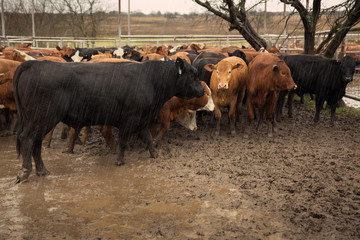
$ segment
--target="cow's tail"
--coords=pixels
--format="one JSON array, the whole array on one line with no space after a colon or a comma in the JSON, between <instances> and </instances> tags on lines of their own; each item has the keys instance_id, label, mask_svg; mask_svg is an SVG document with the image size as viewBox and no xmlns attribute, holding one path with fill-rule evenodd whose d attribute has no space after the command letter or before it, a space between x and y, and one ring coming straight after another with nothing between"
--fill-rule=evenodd
<instances>
[{"instance_id":1,"label":"cow's tail","mask_svg":"<svg viewBox=\"0 0 360 240\"><path fill-rule=\"evenodd\" d=\"M23 112L18 90L19 81L23 72L27 70L30 66L29 62L23 62L16 70L13 79L13 88L15 101L16 105L17 115L17 124L16 122L17 129L16 144L16 148L18 156L19 157L21 153L20 148L21 148L21 144L20 137L23 132Z\"/></svg>"}]
</instances>

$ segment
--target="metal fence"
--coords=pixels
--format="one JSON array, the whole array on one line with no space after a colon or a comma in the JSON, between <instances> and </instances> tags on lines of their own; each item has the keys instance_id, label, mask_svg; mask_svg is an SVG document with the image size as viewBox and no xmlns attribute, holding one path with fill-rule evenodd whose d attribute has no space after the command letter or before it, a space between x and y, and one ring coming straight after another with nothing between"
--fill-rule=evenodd
<instances>
[{"instance_id":1,"label":"metal fence","mask_svg":"<svg viewBox=\"0 0 360 240\"><path fill-rule=\"evenodd\" d=\"M204 43L208 46L222 47L234 45L239 46L248 45L247 41L240 35L129 35L121 35L121 46L127 45L134 46L142 46L149 45L153 46L168 45L179 45L193 43ZM56 46L83 47L119 47L119 42L118 38L92 38L70 37L41 37L21 36L7 36L5 37L0 37L0 42L2 46L15 46L21 43L31 43L34 48L55 48ZM270 34L262 36L270 46L274 45L282 51L285 52L302 52L303 50L302 45L304 37L302 36L273 35ZM348 33L342 44L349 44L360 43L360 32ZM354 92L354 87L350 89L347 97L360 101L360 84L357 84ZM319 43L326 37L327 31L317 32L317 43ZM340 46L335 56L336 59L338 55L343 48ZM358 67L356 71L358 77L354 78L360 80L359 74L360 68ZM353 51L350 53L356 53L360 55L360 51ZM346 54L346 52L341 53Z\"/></svg>"}]
</instances>

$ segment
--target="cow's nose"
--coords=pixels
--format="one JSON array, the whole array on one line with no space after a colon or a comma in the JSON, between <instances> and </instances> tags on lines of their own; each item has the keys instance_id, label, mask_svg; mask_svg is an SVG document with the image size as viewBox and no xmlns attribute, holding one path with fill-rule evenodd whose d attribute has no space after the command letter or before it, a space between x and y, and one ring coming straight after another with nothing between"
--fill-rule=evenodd
<instances>
[{"instance_id":1,"label":"cow's nose","mask_svg":"<svg viewBox=\"0 0 360 240\"><path fill-rule=\"evenodd\" d=\"M228 89L228 84L226 83L219 83L218 85L218 89Z\"/></svg>"},{"instance_id":2,"label":"cow's nose","mask_svg":"<svg viewBox=\"0 0 360 240\"><path fill-rule=\"evenodd\" d=\"M193 131L197 131L197 127L194 127Z\"/></svg>"},{"instance_id":3,"label":"cow's nose","mask_svg":"<svg viewBox=\"0 0 360 240\"><path fill-rule=\"evenodd\" d=\"M345 77L345 81L347 82L351 82L352 81L352 77Z\"/></svg>"},{"instance_id":4,"label":"cow's nose","mask_svg":"<svg viewBox=\"0 0 360 240\"><path fill-rule=\"evenodd\" d=\"M293 89L293 90L297 89L297 86L296 83Z\"/></svg>"}]
</instances>

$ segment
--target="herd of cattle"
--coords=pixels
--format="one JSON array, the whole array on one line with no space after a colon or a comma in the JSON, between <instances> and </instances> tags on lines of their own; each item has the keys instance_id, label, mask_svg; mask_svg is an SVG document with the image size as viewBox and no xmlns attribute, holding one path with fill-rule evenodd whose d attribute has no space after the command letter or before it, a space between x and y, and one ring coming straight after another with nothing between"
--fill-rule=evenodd
<instances>
[{"instance_id":1,"label":"herd of cattle","mask_svg":"<svg viewBox=\"0 0 360 240\"><path fill-rule=\"evenodd\" d=\"M352 81L355 67L360 63L348 55L337 61L318 56L282 54L272 48L264 51L258 51L236 47L217 48L196 44L173 47L169 46L137 48L127 46L120 48L81 48L33 49L28 45L3 48L0 63L0 103L13 114L8 119L8 131L13 133L16 125L17 139L16 149L23 159L22 168L18 174L18 182L26 180L32 171L32 157L35 163L37 175L42 176L48 174L41 157L41 148L43 139L48 137L50 145L53 130L60 121L71 127L67 152L72 152L77 137L81 129L85 129L83 137L91 125L99 125L101 132L109 146L114 148L114 143L111 126L116 127L119 131L119 148L116 165L124 165L124 153L126 145L131 136L138 134L145 143L152 157L158 156L154 147L169 129L171 120L175 119L184 126L192 130L196 130L196 113L205 110L214 112L216 122L215 135L219 135L223 108L227 108L231 135L236 135L235 125L242 109L242 104L246 101L248 114L248 126L244 128L247 136L255 116L255 108L259 109L259 122L265 114L269 129L267 134L271 136L276 130L276 120L280 121L285 97L288 93L288 117L292 116L292 103L294 94L302 96L306 93L315 94L316 110L314 121L319 121L319 115L325 100L331 109L331 123L335 121L335 111L338 100L344 96L347 84ZM159 123L160 130L156 131Z\"/></svg>"}]
</instances>

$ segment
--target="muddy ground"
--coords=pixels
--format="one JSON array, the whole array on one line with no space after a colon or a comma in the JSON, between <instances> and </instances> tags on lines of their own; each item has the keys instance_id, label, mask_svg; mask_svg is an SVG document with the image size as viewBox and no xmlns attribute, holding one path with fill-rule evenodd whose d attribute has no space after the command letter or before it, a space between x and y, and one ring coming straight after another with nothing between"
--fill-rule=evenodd
<instances>
[{"instance_id":1,"label":"muddy ground","mask_svg":"<svg viewBox=\"0 0 360 240\"><path fill-rule=\"evenodd\" d=\"M248 139L243 138L245 117L237 127L238 133L234 138L230 136L226 116L222 122L222 131L219 137L213 137L214 121L207 115L196 133L184 129L175 123L158 146L159 158L152 159L142 143L135 139L131 141L125 155L126 165L118 167L114 165L117 156L110 152L95 127L90 139L84 146L76 145L74 155L62 153L66 146L66 140L60 140L60 126L56 130L51 148L43 147L43 159L51 175L38 178L33 170L28 182L16 185L14 181L21 164L15 152L15 137L0 137L0 239L219 239L360 239L360 117L338 114L335 126L330 126L330 116L321 114L320 124L313 125L314 112L305 110L304 106L296 101L293 120L286 117L279 125L279 132L272 138L267 137L265 124L261 124L258 131L253 128Z\"/></svg>"}]
</instances>

